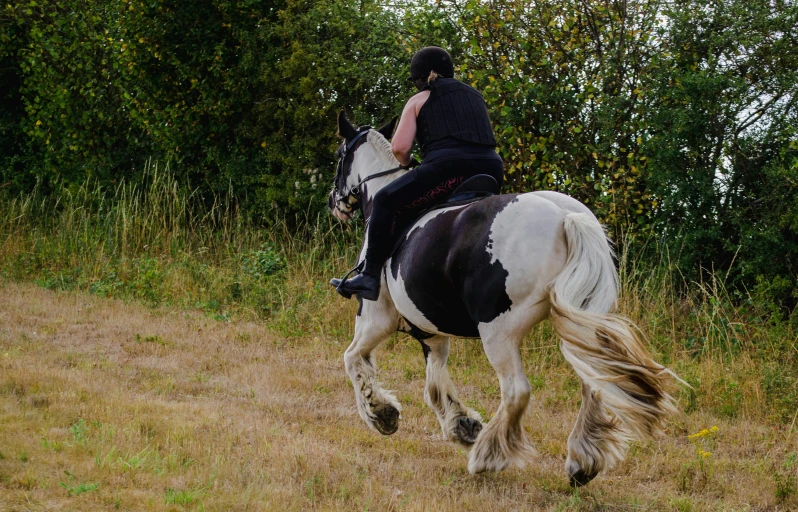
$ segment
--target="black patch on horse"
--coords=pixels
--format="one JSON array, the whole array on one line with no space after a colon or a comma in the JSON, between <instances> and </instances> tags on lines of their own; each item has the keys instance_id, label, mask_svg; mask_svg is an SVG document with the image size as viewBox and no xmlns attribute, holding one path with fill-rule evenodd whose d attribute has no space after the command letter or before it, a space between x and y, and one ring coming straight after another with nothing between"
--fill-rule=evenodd
<instances>
[{"instance_id":1,"label":"black patch on horse","mask_svg":"<svg viewBox=\"0 0 798 512\"><path fill-rule=\"evenodd\" d=\"M390 270L395 280L400 272L408 295L416 307L440 332L460 337L479 337L478 324L489 322L510 309L512 303L506 292L506 281L509 274L498 260L492 263L487 248L491 246L490 231L494 218L518 196L516 194L490 197L462 208L439 213L422 228L413 230L392 257Z\"/></svg>"},{"instance_id":2,"label":"black patch on horse","mask_svg":"<svg viewBox=\"0 0 798 512\"><path fill-rule=\"evenodd\" d=\"M426 362L431 351L431 348L427 344L420 340L418 340L422 348L423 354Z\"/></svg>"},{"instance_id":3,"label":"black patch on horse","mask_svg":"<svg viewBox=\"0 0 798 512\"><path fill-rule=\"evenodd\" d=\"M434 336L434 334L429 333L419 328L411 322L404 318L402 319L406 322L409 327L409 330L404 330L401 332L405 332L418 341L421 342Z\"/></svg>"}]
</instances>

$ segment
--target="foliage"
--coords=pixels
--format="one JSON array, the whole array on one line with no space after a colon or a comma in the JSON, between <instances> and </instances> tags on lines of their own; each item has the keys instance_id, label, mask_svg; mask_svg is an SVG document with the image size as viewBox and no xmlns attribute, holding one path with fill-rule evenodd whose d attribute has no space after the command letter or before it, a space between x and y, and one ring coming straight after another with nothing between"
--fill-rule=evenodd
<instances>
[{"instance_id":1,"label":"foliage","mask_svg":"<svg viewBox=\"0 0 798 512\"><path fill-rule=\"evenodd\" d=\"M666 248L689 284L722 270L738 302L750 299L779 313L795 308L798 297L798 132L798 47L794 43L798 6L793 2L613 0L564 0L555 4L538 0L453 0L429 3L403 1L387 6L372 0L265 0L177 2L173 0L30 0L6 4L0 11L0 184L14 192L60 193L59 186L76 191L90 179L104 186L145 182L147 161L171 162L180 188L196 191L196 200L212 207L215 197L234 197L241 213L263 225L285 218L292 224L323 209L335 146L335 113L346 106L357 122L375 124L393 117L413 91L406 78L409 56L422 45L437 44L451 49L459 77L484 92L506 166L508 191L555 189L585 201L608 227L614 239L653 259L652 246Z\"/></svg>"},{"instance_id":2,"label":"foliage","mask_svg":"<svg viewBox=\"0 0 798 512\"><path fill-rule=\"evenodd\" d=\"M609 3L602 1L567 1L554 4L538 1L503 0L490 5L471 1L461 6L461 20L469 35L471 57L459 67L464 78L483 91L487 101L493 108L495 130L500 138L500 153L504 160L512 190L555 189L576 197L592 207L603 221L619 229L630 223L643 225L654 201L646 189L643 173L647 158L639 151L648 130L642 80L650 71L650 54L655 43L653 36L657 23L657 2Z\"/></svg>"},{"instance_id":3,"label":"foliage","mask_svg":"<svg viewBox=\"0 0 798 512\"><path fill-rule=\"evenodd\" d=\"M661 203L652 212L654 228L673 245L674 256L689 279L698 281L700 269L723 269L729 273L731 283L767 292L767 296L794 307L798 298L798 271L793 263L798 255L798 225L795 221L798 198L796 183L796 103L798 99L798 51L788 36L798 22L798 5L777 2L770 4L729 0L709 3L682 0L667 7L668 24L661 29L662 49L657 55L658 67L652 83L652 137L646 152L649 158L649 187Z\"/></svg>"},{"instance_id":4,"label":"foliage","mask_svg":"<svg viewBox=\"0 0 798 512\"><path fill-rule=\"evenodd\" d=\"M640 252L651 237L663 241L689 282L699 281L714 269L726 271L729 285L792 309L798 299L798 271L793 263L798 257L796 214L796 105L798 101L798 51L789 37L798 22L798 6L789 3L757 4L736 0L659 2L644 0L625 2L598 0L551 3L503 0L489 4L472 1L452 3L469 42L469 55L460 67L461 76L483 91L490 107L512 190L555 189L583 200L610 228L615 239L632 244L631 250Z\"/></svg>"},{"instance_id":5,"label":"foliage","mask_svg":"<svg viewBox=\"0 0 798 512\"><path fill-rule=\"evenodd\" d=\"M283 267L283 263L277 251L269 244L262 244L258 250L252 251L247 255L243 257L242 264L242 270L247 274L257 280L263 279L278 272Z\"/></svg>"},{"instance_id":6,"label":"foliage","mask_svg":"<svg viewBox=\"0 0 798 512\"><path fill-rule=\"evenodd\" d=\"M181 180L188 188L202 187L204 191L236 190L250 209L265 218L274 216L274 206L298 212L325 193L310 176L318 178L316 169L330 167L335 143L335 111L353 105L362 123L391 118L403 95L399 69L406 65L406 56L395 34L398 16L372 2L287 0L230 2L215 0L192 2L117 0L42 0L5 5L0 23L1 60L0 93L9 106L0 117L0 144L7 149L0 162L1 176L18 190L30 189L34 183L78 185L89 177L110 185L124 178L138 180L149 158L180 163Z\"/></svg>"},{"instance_id":7,"label":"foliage","mask_svg":"<svg viewBox=\"0 0 798 512\"><path fill-rule=\"evenodd\" d=\"M298 326L336 295L316 274L321 271L332 275L346 270L358 248L343 246L332 216L305 218L299 228L280 221L270 230L264 230L242 217L238 206L230 196L214 196L209 207L196 191L181 190L174 174L147 167L140 183L122 183L110 190L92 181L72 190L60 187L61 195L44 195L37 191L14 199L6 193L0 203L0 277L31 280L44 287L61 290L78 289L104 296L136 300L154 307L175 305L203 310L210 318L227 321L233 313L242 311L273 322L293 336L305 334ZM161 342L142 336L142 342Z\"/></svg>"},{"instance_id":8,"label":"foliage","mask_svg":"<svg viewBox=\"0 0 798 512\"><path fill-rule=\"evenodd\" d=\"M73 486L73 474L68 471L63 471L69 478L69 482L59 482L59 485L65 489L70 496L77 496L90 491L96 491L99 487L99 483L78 483Z\"/></svg>"}]
</instances>

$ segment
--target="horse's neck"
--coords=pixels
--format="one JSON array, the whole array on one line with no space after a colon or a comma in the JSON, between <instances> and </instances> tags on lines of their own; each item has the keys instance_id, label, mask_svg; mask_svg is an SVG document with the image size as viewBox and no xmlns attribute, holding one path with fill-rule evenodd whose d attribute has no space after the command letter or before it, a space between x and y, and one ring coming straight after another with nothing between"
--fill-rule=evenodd
<instances>
[{"instance_id":1,"label":"horse's neck","mask_svg":"<svg viewBox=\"0 0 798 512\"><path fill-rule=\"evenodd\" d=\"M369 181L363 186L361 210L363 218L367 221L371 217L373 206L373 200L377 193L401 175L398 173L394 176L388 176L379 178ZM406 171L402 171L403 175Z\"/></svg>"},{"instance_id":2,"label":"horse's neck","mask_svg":"<svg viewBox=\"0 0 798 512\"><path fill-rule=\"evenodd\" d=\"M361 180L371 175L398 167L400 165L393 155L380 154L375 148L370 148L371 152L363 156L354 163L352 171L355 176L359 176L358 180ZM377 193L389 184L409 171L400 169L399 171L367 181L362 187L361 204L361 211L364 219L368 220L372 212L373 200Z\"/></svg>"},{"instance_id":3,"label":"horse's neck","mask_svg":"<svg viewBox=\"0 0 798 512\"><path fill-rule=\"evenodd\" d=\"M399 171L367 181L362 187L361 204L361 212L364 219L367 224L369 223L374 203L373 200L377 193L392 182L407 173L407 170L399 170ZM353 167L353 171L356 177L360 174L359 181L370 175L397 167L401 164L392 156L379 154L372 148L372 154L364 155L356 162L356 167ZM364 259L368 243L368 237L364 237L358 263Z\"/></svg>"}]
</instances>

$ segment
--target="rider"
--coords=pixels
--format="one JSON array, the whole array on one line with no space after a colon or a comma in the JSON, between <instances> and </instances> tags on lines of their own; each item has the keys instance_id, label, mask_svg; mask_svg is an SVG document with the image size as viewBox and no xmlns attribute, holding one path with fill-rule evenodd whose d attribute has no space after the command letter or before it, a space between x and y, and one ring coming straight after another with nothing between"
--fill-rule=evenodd
<instances>
[{"instance_id":1,"label":"rider","mask_svg":"<svg viewBox=\"0 0 798 512\"><path fill-rule=\"evenodd\" d=\"M366 234L365 264L360 274L349 280L332 279L331 283L343 295L359 294L367 300L378 300L382 268L403 229L423 211L447 197L466 179L478 174L489 174L501 186L503 179L503 162L495 150L496 142L483 97L477 90L454 78L454 67L450 55L442 48L432 46L423 48L413 55L410 66L410 78L419 92L409 99L404 108L397 128L392 140L392 152L401 165L409 168L415 162L410 153L415 138L423 156L420 164L379 191L374 197Z\"/></svg>"}]
</instances>

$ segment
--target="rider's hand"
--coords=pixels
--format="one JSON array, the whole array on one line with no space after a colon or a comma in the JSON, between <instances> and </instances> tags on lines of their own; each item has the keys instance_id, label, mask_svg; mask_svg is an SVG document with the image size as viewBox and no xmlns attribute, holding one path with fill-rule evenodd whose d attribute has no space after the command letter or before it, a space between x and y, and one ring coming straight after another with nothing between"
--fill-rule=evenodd
<instances>
[{"instance_id":1,"label":"rider's hand","mask_svg":"<svg viewBox=\"0 0 798 512\"><path fill-rule=\"evenodd\" d=\"M400 166L404 169L410 169L418 166L420 163L415 157L411 157L410 162L406 165Z\"/></svg>"}]
</instances>

